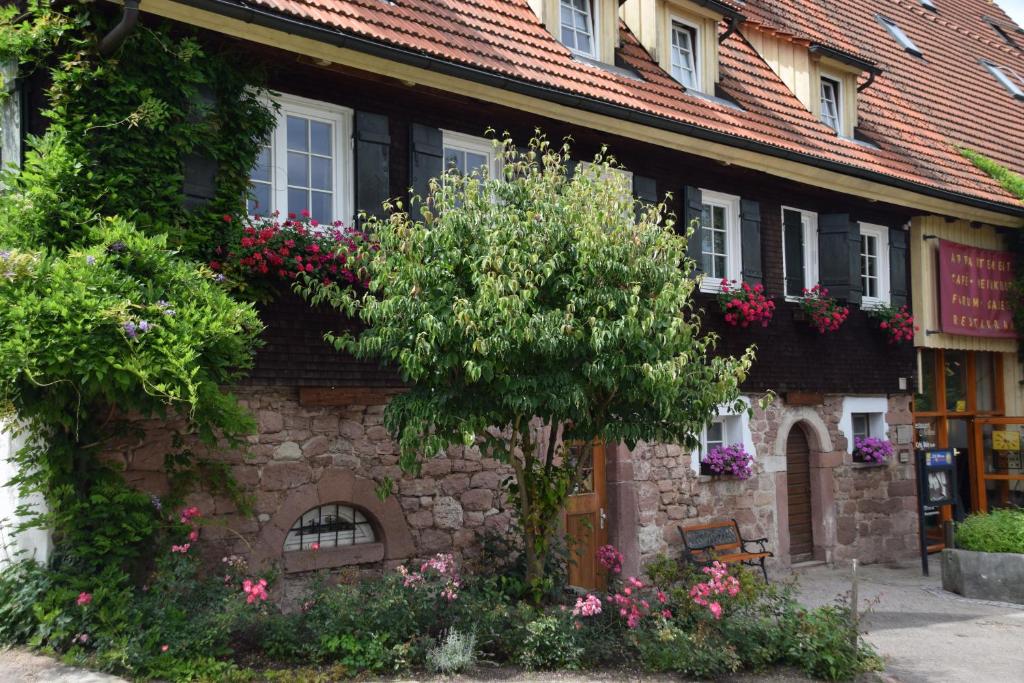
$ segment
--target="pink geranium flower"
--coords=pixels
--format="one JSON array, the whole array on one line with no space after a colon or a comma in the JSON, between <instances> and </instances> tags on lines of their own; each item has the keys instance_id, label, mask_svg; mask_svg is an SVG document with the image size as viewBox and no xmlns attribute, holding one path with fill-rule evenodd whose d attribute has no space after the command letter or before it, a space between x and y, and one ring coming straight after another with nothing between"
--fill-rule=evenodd
<instances>
[{"instance_id":1,"label":"pink geranium flower","mask_svg":"<svg viewBox=\"0 0 1024 683\"><path fill-rule=\"evenodd\" d=\"M93 597L91 593L87 592L81 592L78 596L76 602L78 606L83 606L87 605L91 603Z\"/></svg>"}]
</instances>

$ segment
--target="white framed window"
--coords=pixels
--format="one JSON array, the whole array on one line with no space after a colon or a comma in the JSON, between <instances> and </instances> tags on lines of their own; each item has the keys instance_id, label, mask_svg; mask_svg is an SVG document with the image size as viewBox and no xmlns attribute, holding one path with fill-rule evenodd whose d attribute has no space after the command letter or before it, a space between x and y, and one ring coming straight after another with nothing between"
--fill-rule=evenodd
<instances>
[{"instance_id":1,"label":"white framed window","mask_svg":"<svg viewBox=\"0 0 1024 683\"><path fill-rule=\"evenodd\" d=\"M701 189L702 211L700 235L702 265L705 276L701 285L702 291L714 292L721 291L721 279L740 281L741 277L740 230L739 210L740 206L740 197Z\"/></svg>"},{"instance_id":2,"label":"white framed window","mask_svg":"<svg viewBox=\"0 0 1024 683\"><path fill-rule=\"evenodd\" d=\"M275 210L285 214L308 210L315 220L327 224L335 220L349 221L352 216L352 196L353 168L351 145L352 129L352 109L289 95L275 99L279 107L276 127L268 144L263 148L250 174L249 214L267 215Z\"/></svg>"},{"instance_id":3,"label":"white framed window","mask_svg":"<svg viewBox=\"0 0 1024 683\"><path fill-rule=\"evenodd\" d=\"M499 163L492 141L485 138L449 131L443 129L443 162L444 170L456 169L460 174L465 175L484 169L488 177L498 177Z\"/></svg>"},{"instance_id":4,"label":"white framed window","mask_svg":"<svg viewBox=\"0 0 1024 683\"><path fill-rule=\"evenodd\" d=\"M580 55L593 58L597 57L596 45L597 25L594 0L560 0L560 14L561 42L571 51Z\"/></svg>"},{"instance_id":5,"label":"white framed window","mask_svg":"<svg viewBox=\"0 0 1024 683\"><path fill-rule=\"evenodd\" d=\"M818 239L817 214L814 212L783 206L782 211L783 237L783 268L785 295L789 300L802 296L802 288L811 289L818 281ZM786 227L795 217L799 218L801 229L799 233L800 241L799 249L802 256L802 263L791 263L788 257L798 246L790 244L789 240L794 239ZM791 285L790 273L795 268L801 269L800 286Z\"/></svg>"},{"instance_id":6,"label":"white framed window","mask_svg":"<svg viewBox=\"0 0 1024 683\"><path fill-rule=\"evenodd\" d=\"M847 452L852 454L854 449L854 442L856 438L869 438L888 439L888 426L886 420L886 416L888 409L888 399L884 396L857 396L844 398L838 428L847 439Z\"/></svg>"},{"instance_id":7,"label":"white framed window","mask_svg":"<svg viewBox=\"0 0 1024 683\"><path fill-rule=\"evenodd\" d=\"M314 508L306 512L294 522L284 541L283 551L314 550L333 548L376 542L376 535L371 524L362 512L355 508L342 504L333 503Z\"/></svg>"},{"instance_id":8,"label":"white framed window","mask_svg":"<svg viewBox=\"0 0 1024 683\"><path fill-rule=\"evenodd\" d=\"M842 134L841 107L841 89L840 80L823 75L820 80L820 101L821 110L820 115L821 121L834 130L838 134Z\"/></svg>"},{"instance_id":9,"label":"white framed window","mask_svg":"<svg viewBox=\"0 0 1024 683\"><path fill-rule=\"evenodd\" d=\"M890 299L889 282L888 231L885 226L860 223L860 265L862 300L861 307L866 309L876 305L888 304Z\"/></svg>"},{"instance_id":10,"label":"white framed window","mask_svg":"<svg viewBox=\"0 0 1024 683\"><path fill-rule=\"evenodd\" d=\"M1024 79L1015 71L1009 67L996 65L996 64L987 60L980 61L986 68L1009 93L1015 98L1019 100L1024 100Z\"/></svg>"},{"instance_id":11,"label":"white framed window","mask_svg":"<svg viewBox=\"0 0 1024 683\"><path fill-rule=\"evenodd\" d=\"M733 414L729 412L726 406L719 406L716 416L705 426L700 435L700 443L697 449L691 452L691 467L696 474L700 472L700 464L706 454L717 446L727 446L739 443L749 453L756 458L756 454L749 425L749 419L747 413ZM745 396L740 398L749 408L750 400Z\"/></svg>"},{"instance_id":12,"label":"white framed window","mask_svg":"<svg viewBox=\"0 0 1024 683\"><path fill-rule=\"evenodd\" d=\"M688 89L700 90L699 64L698 51L700 33L698 27L674 16L671 23L671 68L673 77Z\"/></svg>"}]
</instances>

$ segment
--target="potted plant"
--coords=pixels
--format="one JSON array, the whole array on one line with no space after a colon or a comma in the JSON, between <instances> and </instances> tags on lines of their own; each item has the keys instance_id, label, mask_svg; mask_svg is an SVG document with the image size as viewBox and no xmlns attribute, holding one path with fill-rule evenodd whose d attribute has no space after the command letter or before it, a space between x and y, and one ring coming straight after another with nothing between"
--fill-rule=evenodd
<instances>
[{"instance_id":1,"label":"potted plant","mask_svg":"<svg viewBox=\"0 0 1024 683\"><path fill-rule=\"evenodd\" d=\"M701 461L701 473L707 475L732 476L742 480L748 479L752 474L753 456L746 451L741 444L731 444L729 445L719 445L711 448Z\"/></svg>"},{"instance_id":2,"label":"potted plant","mask_svg":"<svg viewBox=\"0 0 1024 683\"><path fill-rule=\"evenodd\" d=\"M972 514L956 527L955 548L947 548L942 551L942 583L945 590L970 598L1024 604L1024 549L1024 509L995 509L987 513Z\"/></svg>"},{"instance_id":3,"label":"potted plant","mask_svg":"<svg viewBox=\"0 0 1024 683\"><path fill-rule=\"evenodd\" d=\"M854 437L853 461L870 464L883 464L885 460L891 457L894 451L892 443L890 441L873 437Z\"/></svg>"},{"instance_id":4,"label":"potted plant","mask_svg":"<svg viewBox=\"0 0 1024 683\"><path fill-rule=\"evenodd\" d=\"M914 319L905 304L898 309L889 305L880 305L867 310L867 314L875 322L877 327L886 335L889 343L912 342L915 330L919 329L914 323Z\"/></svg>"},{"instance_id":5,"label":"potted plant","mask_svg":"<svg viewBox=\"0 0 1024 683\"><path fill-rule=\"evenodd\" d=\"M849 309L839 303L837 299L828 296L828 290L817 283L813 288L809 289L804 288L799 303L800 307L811 326L821 334L837 331L849 316Z\"/></svg>"},{"instance_id":6,"label":"potted plant","mask_svg":"<svg viewBox=\"0 0 1024 683\"><path fill-rule=\"evenodd\" d=\"M721 290L717 297L726 322L734 326L747 327L754 323L760 322L762 327L766 327L774 315L775 303L764 294L764 289L761 284L757 284L752 287L746 282L740 283L722 278L721 283Z\"/></svg>"}]
</instances>

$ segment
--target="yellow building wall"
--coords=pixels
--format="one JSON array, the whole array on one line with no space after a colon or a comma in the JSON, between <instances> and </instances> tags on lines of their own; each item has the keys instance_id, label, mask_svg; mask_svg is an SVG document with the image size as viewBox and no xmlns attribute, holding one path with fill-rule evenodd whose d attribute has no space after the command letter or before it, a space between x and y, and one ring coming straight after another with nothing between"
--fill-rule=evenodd
<instances>
[{"instance_id":1,"label":"yellow building wall","mask_svg":"<svg viewBox=\"0 0 1024 683\"><path fill-rule=\"evenodd\" d=\"M936 331L940 328L938 285L938 239L923 239L927 235L983 249L1006 249L1004 241L992 226L972 228L969 222L961 220L949 222L941 216L923 216L912 219L909 247L911 258L912 308L916 323L920 329L915 332L915 347L997 352L1002 354L1005 413L1010 416L1024 416L1024 388L1021 384L1024 376L1017 354L1018 342L1012 339L998 339L947 334Z\"/></svg>"},{"instance_id":2,"label":"yellow building wall","mask_svg":"<svg viewBox=\"0 0 1024 683\"><path fill-rule=\"evenodd\" d=\"M795 95L811 111L820 105L815 101L821 99L817 89L811 89L812 62L806 46L785 41L757 30L744 30L743 35L757 52Z\"/></svg>"}]
</instances>

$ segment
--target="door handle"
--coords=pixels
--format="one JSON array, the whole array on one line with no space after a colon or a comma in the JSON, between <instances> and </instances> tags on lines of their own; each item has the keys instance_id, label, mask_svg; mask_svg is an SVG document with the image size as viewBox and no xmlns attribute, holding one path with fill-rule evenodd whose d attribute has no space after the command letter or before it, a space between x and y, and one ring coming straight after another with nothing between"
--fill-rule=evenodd
<instances>
[{"instance_id":1,"label":"door handle","mask_svg":"<svg viewBox=\"0 0 1024 683\"><path fill-rule=\"evenodd\" d=\"M599 508L599 528L603 530L605 528L605 524L607 516L603 507Z\"/></svg>"}]
</instances>

